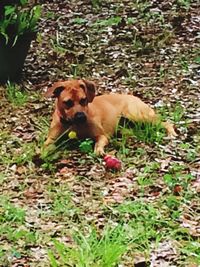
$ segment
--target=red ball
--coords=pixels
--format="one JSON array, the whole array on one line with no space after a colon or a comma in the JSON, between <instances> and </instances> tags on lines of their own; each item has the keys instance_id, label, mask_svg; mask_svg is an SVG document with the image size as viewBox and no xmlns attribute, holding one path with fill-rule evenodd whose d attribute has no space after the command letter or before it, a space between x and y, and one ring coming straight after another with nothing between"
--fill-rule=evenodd
<instances>
[{"instance_id":1,"label":"red ball","mask_svg":"<svg viewBox=\"0 0 200 267\"><path fill-rule=\"evenodd\" d=\"M121 168L121 161L116 158L109 155L106 155L104 158L104 160L106 164L105 163L106 168L116 170L120 170Z\"/></svg>"}]
</instances>

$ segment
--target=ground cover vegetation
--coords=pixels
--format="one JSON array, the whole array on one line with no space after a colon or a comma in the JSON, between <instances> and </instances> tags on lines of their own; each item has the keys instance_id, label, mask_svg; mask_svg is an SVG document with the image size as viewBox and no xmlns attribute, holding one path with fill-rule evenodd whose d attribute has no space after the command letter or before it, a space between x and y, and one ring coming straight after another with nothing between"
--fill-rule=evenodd
<instances>
[{"instance_id":1,"label":"ground cover vegetation","mask_svg":"<svg viewBox=\"0 0 200 267\"><path fill-rule=\"evenodd\" d=\"M18 84L9 83L0 88L1 100L0 127L0 266L35 266L39 267L54 266L100 267L123 266L188 266L192 267L200 265L200 198L199 143L200 139L199 114L199 69L200 57L198 49L199 34L198 1L181 0L167 1L152 0L144 1L117 0L47 1L38 0L43 12L40 21L38 38L33 43L26 61L22 81ZM98 89L97 94L108 92L130 93L140 97L156 109L160 116L174 122L179 137L171 141L159 125L131 124L123 120L107 148L107 153L114 155L122 161L122 170L115 172L106 169L102 158L93 155L93 141L67 140L67 136L58 148L47 152L40 150L47 134L54 102L43 97L45 91L55 80L82 77L95 81Z\"/></svg>"}]
</instances>

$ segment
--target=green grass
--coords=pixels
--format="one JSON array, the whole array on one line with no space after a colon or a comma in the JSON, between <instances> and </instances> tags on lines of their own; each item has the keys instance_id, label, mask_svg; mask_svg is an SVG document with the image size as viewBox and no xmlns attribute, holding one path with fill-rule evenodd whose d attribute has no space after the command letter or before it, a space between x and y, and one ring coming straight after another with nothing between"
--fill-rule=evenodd
<instances>
[{"instance_id":1,"label":"green grass","mask_svg":"<svg viewBox=\"0 0 200 267\"><path fill-rule=\"evenodd\" d=\"M9 222L24 223L25 219L25 211L21 208L17 207L12 204L11 204L9 200L3 196L1 196L0 199L0 205L1 209L0 218L1 223Z\"/></svg>"},{"instance_id":2,"label":"green grass","mask_svg":"<svg viewBox=\"0 0 200 267\"><path fill-rule=\"evenodd\" d=\"M144 254L147 260L151 253L152 247L158 248L165 240L170 240L174 243L175 249L181 251L183 260L190 258L192 262L200 263L199 254L200 247L196 241L196 239L191 237L188 229L179 226L179 219L183 212L184 198L180 199L176 196L170 194L167 198L163 197L153 203L146 202L142 200L132 201L126 201L122 204L117 206L110 206L108 210L112 224L118 226L112 226L108 224L104 226L103 230L98 231L91 227L87 227L87 232L82 230L78 231L72 230L72 241L66 244L53 238L54 245L48 253L50 263L52 267L65 266L66 262L70 266L85 267L83 266L91 267L95 266L104 267L115 266L127 255L131 256L133 263L135 255L139 252ZM194 248L192 244L197 244Z\"/></svg>"},{"instance_id":3,"label":"green grass","mask_svg":"<svg viewBox=\"0 0 200 267\"><path fill-rule=\"evenodd\" d=\"M195 26L192 22L196 15L196 1L182 0L175 0L171 6L166 2L156 4L149 0L125 1L111 1L93 0L83 5L71 3L70 8L75 16L59 10L59 6L49 3L43 17L47 24L47 31L37 35L37 47L32 45L32 53L36 53L38 59L31 75L28 62L24 71L23 82L19 85L9 82L5 88L0 87L2 110L0 117L1 130L0 135L0 266L36 266L105 267L153 265L152 257L156 258L155 266L200 266L199 211L199 183L198 165L200 142L197 118L197 65L200 61L197 44L195 42L196 33ZM51 104L40 96L48 83L58 79L68 79L68 77L82 77L94 79L99 86L97 94L114 89L140 96L148 103L164 103L157 110L164 121L168 120L175 124L179 136L171 141L160 124L156 125L145 123L123 123L119 126L116 134L105 149L106 153L114 155L122 161L122 170L115 172L106 169L103 158L93 155L93 144L91 140L70 140L66 132L55 145L43 151L43 145L48 133L52 108ZM24 135L33 133L33 140L24 141ZM54 28L55 35L48 35L49 27ZM24 83L30 89L27 93L23 88ZM143 262L135 264L138 257ZM51 69L45 71L47 64Z\"/></svg>"},{"instance_id":4,"label":"green grass","mask_svg":"<svg viewBox=\"0 0 200 267\"><path fill-rule=\"evenodd\" d=\"M125 121L118 125L116 129L116 137L112 137L110 141L112 146L118 150L120 155L129 155L131 151L131 146L130 144L134 141L140 141L149 144L160 144L163 142L163 138L166 136L166 132L162 126L162 125L158 123L159 124L146 123L136 122L132 123L125 120Z\"/></svg>"},{"instance_id":5,"label":"green grass","mask_svg":"<svg viewBox=\"0 0 200 267\"><path fill-rule=\"evenodd\" d=\"M0 256L1 254L0 263L2 267L6 261L9 266L9 262L8 258L21 258L23 253L27 248L36 244L37 238L35 232L28 229L25 225L25 220L26 212L23 208L19 207L9 201L8 197L2 196L0 198L0 225L1 223L0 232L0 240L4 240L4 245L0 245Z\"/></svg>"},{"instance_id":6,"label":"green grass","mask_svg":"<svg viewBox=\"0 0 200 267\"><path fill-rule=\"evenodd\" d=\"M15 137L11 136L9 136L9 140L12 140L9 142L12 142L9 147L10 148L6 147L5 150L1 151L0 154L1 155L0 162L1 163L6 165L17 164L21 165L32 162L34 156L36 152L35 149L36 146L35 143L22 143L21 140Z\"/></svg>"},{"instance_id":7,"label":"green grass","mask_svg":"<svg viewBox=\"0 0 200 267\"><path fill-rule=\"evenodd\" d=\"M128 248L124 241L125 239L125 233L122 226L118 226L114 228L106 227L100 236L97 231L93 229L90 229L90 233L86 234L82 232L78 231L73 233L73 246L65 245L57 240L54 240L54 249L50 250L48 254L49 255L50 263L52 267L62 266L66 266L66 262L69 266L86 267L94 266L98 267L109 267L116 266L122 256Z\"/></svg>"},{"instance_id":8,"label":"green grass","mask_svg":"<svg viewBox=\"0 0 200 267\"><path fill-rule=\"evenodd\" d=\"M26 104L28 100L28 96L26 92L16 84L8 82L7 84L6 91L6 96L9 101L15 106L22 106Z\"/></svg>"},{"instance_id":9,"label":"green grass","mask_svg":"<svg viewBox=\"0 0 200 267\"><path fill-rule=\"evenodd\" d=\"M50 187L48 189L48 196L51 200L52 201L51 208L49 213L47 213L47 216L51 216L59 219L60 218L66 217L67 219L68 220L74 216L74 214L78 214L79 210L79 209L73 202L72 198L72 194L67 186L68 185L61 185L56 187L52 185L50 185Z\"/></svg>"}]
</instances>

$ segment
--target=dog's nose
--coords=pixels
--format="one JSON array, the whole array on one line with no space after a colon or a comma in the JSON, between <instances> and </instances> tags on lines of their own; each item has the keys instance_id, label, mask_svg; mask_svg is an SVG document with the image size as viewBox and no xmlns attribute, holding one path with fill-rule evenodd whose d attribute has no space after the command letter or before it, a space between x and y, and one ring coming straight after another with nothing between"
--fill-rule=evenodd
<instances>
[{"instance_id":1,"label":"dog's nose","mask_svg":"<svg viewBox=\"0 0 200 267\"><path fill-rule=\"evenodd\" d=\"M81 123L86 122L87 118L84 112L77 112L74 117L75 124L76 123Z\"/></svg>"}]
</instances>

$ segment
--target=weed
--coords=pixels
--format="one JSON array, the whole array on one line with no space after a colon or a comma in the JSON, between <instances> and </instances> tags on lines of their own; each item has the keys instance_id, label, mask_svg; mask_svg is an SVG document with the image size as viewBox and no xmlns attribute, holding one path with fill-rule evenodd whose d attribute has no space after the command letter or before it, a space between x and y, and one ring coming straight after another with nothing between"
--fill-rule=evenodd
<instances>
[{"instance_id":1,"label":"weed","mask_svg":"<svg viewBox=\"0 0 200 267\"><path fill-rule=\"evenodd\" d=\"M181 203L179 199L180 198L175 197L177 196L172 195L168 195L165 200L165 202L167 206L170 210L176 210L180 207ZM172 215L173 217L173 214Z\"/></svg>"},{"instance_id":2,"label":"weed","mask_svg":"<svg viewBox=\"0 0 200 267\"><path fill-rule=\"evenodd\" d=\"M145 149L140 147L139 147L135 150L135 154L134 152L135 156L140 157L145 155L146 153Z\"/></svg>"},{"instance_id":3,"label":"weed","mask_svg":"<svg viewBox=\"0 0 200 267\"><path fill-rule=\"evenodd\" d=\"M186 57L182 56L179 61L180 63L179 62L180 66L184 72L188 72L189 71L189 67L188 60L187 61Z\"/></svg>"},{"instance_id":4,"label":"weed","mask_svg":"<svg viewBox=\"0 0 200 267\"><path fill-rule=\"evenodd\" d=\"M188 161L194 161L196 159L198 152L197 154L197 149L194 147L189 143L182 143L178 146L180 147L182 151L185 151L185 159Z\"/></svg>"},{"instance_id":5,"label":"weed","mask_svg":"<svg viewBox=\"0 0 200 267\"><path fill-rule=\"evenodd\" d=\"M74 24L81 24L79 25L84 24L88 21L86 19L80 18L74 18L73 21Z\"/></svg>"},{"instance_id":6,"label":"weed","mask_svg":"<svg viewBox=\"0 0 200 267\"><path fill-rule=\"evenodd\" d=\"M149 186L153 185L154 183L152 179L143 175L139 175L141 176L138 176L137 180L138 184L142 187Z\"/></svg>"},{"instance_id":7,"label":"weed","mask_svg":"<svg viewBox=\"0 0 200 267\"><path fill-rule=\"evenodd\" d=\"M0 151L0 163L4 164L7 166L14 164L20 165L27 164L30 166L31 166L33 158L35 154L35 143L22 143L20 139L16 137L11 135L6 135L8 136L4 136L6 142L5 143Z\"/></svg>"},{"instance_id":8,"label":"weed","mask_svg":"<svg viewBox=\"0 0 200 267\"><path fill-rule=\"evenodd\" d=\"M191 241L192 240L188 241L183 241L185 242L181 243L181 247L180 250L182 254L184 254L188 262L192 263L196 263L199 267L200 261L200 243L196 241ZM188 266L190 265L189 263Z\"/></svg>"},{"instance_id":9,"label":"weed","mask_svg":"<svg viewBox=\"0 0 200 267\"><path fill-rule=\"evenodd\" d=\"M147 12L145 11L148 10L148 6L149 8L151 4L150 3L148 0L143 1L141 0L136 0L138 1L134 1L133 4L134 8L136 8L139 13L140 14L142 15Z\"/></svg>"},{"instance_id":10,"label":"weed","mask_svg":"<svg viewBox=\"0 0 200 267\"><path fill-rule=\"evenodd\" d=\"M101 0L91 0L91 5L92 3L93 8L99 9L99 8L101 4Z\"/></svg>"},{"instance_id":11,"label":"weed","mask_svg":"<svg viewBox=\"0 0 200 267\"><path fill-rule=\"evenodd\" d=\"M83 76L82 74L85 73L85 66L84 64L80 64L76 63L78 64L73 63L75 64L70 64L70 69L71 75L75 78Z\"/></svg>"},{"instance_id":12,"label":"weed","mask_svg":"<svg viewBox=\"0 0 200 267\"><path fill-rule=\"evenodd\" d=\"M109 227L105 227L103 232L101 236L96 231L92 229L90 234L88 236L81 232L74 232L73 238L74 242L74 246L68 246L54 239L54 246L57 253L54 253L51 249L48 254L50 262L52 267L61 266L66 266L66 262L70 266L74 266L81 267L88 266L107 267L116 266L122 256L128 248L124 243L124 229L120 226L118 226L113 229ZM58 255L59 259L57 261L55 254Z\"/></svg>"},{"instance_id":13,"label":"weed","mask_svg":"<svg viewBox=\"0 0 200 267\"><path fill-rule=\"evenodd\" d=\"M6 41L6 45L9 41L13 47L16 43L19 37L27 33L32 33L36 32L37 28L37 23L40 17L41 13L41 6L39 5L34 5L31 9L24 5L28 3L28 1L26 0L22 0L24 1L19 1L21 5L9 5L5 5L3 15L0 20L0 35L3 35Z\"/></svg>"},{"instance_id":14,"label":"weed","mask_svg":"<svg viewBox=\"0 0 200 267\"><path fill-rule=\"evenodd\" d=\"M185 8L187 11L190 7L190 0L177 0L177 4L183 8Z\"/></svg>"},{"instance_id":15,"label":"weed","mask_svg":"<svg viewBox=\"0 0 200 267\"><path fill-rule=\"evenodd\" d=\"M107 27L116 26L121 22L122 18L117 16L116 17L112 17L108 19L106 19L96 20L96 21L93 25L93 27Z\"/></svg>"},{"instance_id":16,"label":"weed","mask_svg":"<svg viewBox=\"0 0 200 267\"><path fill-rule=\"evenodd\" d=\"M200 64L200 56L196 56L194 60L195 63Z\"/></svg>"},{"instance_id":17,"label":"weed","mask_svg":"<svg viewBox=\"0 0 200 267\"><path fill-rule=\"evenodd\" d=\"M47 11L46 14L46 18L49 19L54 19L56 17L56 13L51 11Z\"/></svg>"},{"instance_id":18,"label":"weed","mask_svg":"<svg viewBox=\"0 0 200 267\"><path fill-rule=\"evenodd\" d=\"M75 145L79 144L79 148L81 152L85 153L89 153L92 154L93 152L93 144L94 144L93 140L89 139L87 139L83 141L78 141L78 143L76 139L70 139L69 136L69 130L67 130L60 136L59 136L55 142L55 144L50 145L46 148L42 148L41 153L41 158L44 162L41 166L45 169L53 170L54 168L53 162L59 158L61 154L66 153L64 154L68 153L68 150Z\"/></svg>"},{"instance_id":19,"label":"weed","mask_svg":"<svg viewBox=\"0 0 200 267\"><path fill-rule=\"evenodd\" d=\"M7 98L13 105L18 106L23 106L28 100L28 96L26 92L21 90L19 86L15 84L9 82L7 83L6 92L6 96Z\"/></svg>"},{"instance_id":20,"label":"weed","mask_svg":"<svg viewBox=\"0 0 200 267\"><path fill-rule=\"evenodd\" d=\"M129 154L129 148L127 147L129 138L130 138L132 134L131 130L127 128L125 122L123 126L119 125L116 129L116 133L119 130L121 134L121 138L119 140L118 144L120 148L119 151L122 155L126 155Z\"/></svg>"},{"instance_id":21,"label":"weed","mask_svg":"<svg viewBox=\"0 0 200 267\"><path fill-rule=\"evenodd\" d=\"M78 210L78 208L73 204L72 200L72 196L67 187L62 185L57 188L51 187L49 192L49 196L52 200L53 201L52 206L51 213L55 218L55 216L59 217L63 217L63 216L69 219L69 217L72 217Z\"/></svg>"},{"instance_id":22,"label":"weed","mask_svg":"<svg viewBox=\"0 0 200 267\"><path fill-rule=\"evenodd\" d=\"M128 26L130 24L134 24L138 21L134 18L130 17L127 18L127 22Z\"/></svg>"},{"instance_id":23,"label":"weed","mask_svg":"<svg viewBox=\"0 0 200 267\"><path fill-rule=\"evenodd\" d=\"M52 49L58 54L61 54L62 55L66 53L67 51L66 47L65 49L60 43L58 35L56 39L50 39L51 45L52 45Z\"/></svg>"},{"instance_id":24,"label":"weed","mask_svg":"<svg viewBox=\"0 0 200 267\"><path fill-rule=\"evenodd\" d=\"M144 123L140 122L133 122L135 123L125 120L124 122L122 119L122 124L120 120L120 122L116 128L115 133L116 131L116 138L112 138L111 143L112 145L118 149L119 153L125 156L129 154L130 152L130 144L131 140L135 137L139 140L143 142L150 143L161 143L165 134L164 128L163 128L161 124ZM143 151L139 149L137 153L142 154Z\"/></svg>"},{"instance_id":25,"label":"weed","mask_svg":"<svg viewBox=\"0 0 200 267\"><path fill-rule=\"evenodd\" d=\"M135 122L137 123L134 123L134 126L132 130L132 134L139 140L149 143L161 143L165 134L164 129L160 123L156 124L139 122Z\"/></svg>"},{"instance_id":26,"label":"weed","mask_svg":"<svg viewBox=\"0 0 200 267\"><path fill-rule=\"evenodd\" d=\"M163 14L159 12L148 12L144 14L144 18L146 22L150 23L152 22L156 23L157 22L161 25L163 25L165 21L164 18Z\"/></svg>"},{"instance_id":27,"label":"weed","mask_svg":"<svg viewBox=\"0 0 200 267\"><path fill-rule=\"evenodd\" d=\"M173 107L169 107L165 105L159 108L159 113L163 115L162 116L163 120L167 118L165 117L170 117L173 122L179 124L180 124L186 127L188 123L186 119L184 118L185 112L184 108L180 103L176 103ZM185 124L182 124L183 123Z\"/></svg>"},{"instance_id":28,"label":"weed","mask_svg":"<svg viewBox=\"0 0 200 267\"><path fill-rule=\"evenodd\" d=\"M160 230L168 227L168 223L159 211L155 204L146 203L140 199L136 201L127 201L115 208L115 212L118 211L118 216L121 220L126 226L126 238L130 241L129 245L132 246L134 250L138 249L149 254L150 247L153 242L159 242L164 236L163 232ZM167 229L165 229L165 234L166 233Z\"/></svg>"},{"instance_id":29,"label":"weed","mask_svg":"<svg viewBox=\"0 0 200 267\"><path fill-rule=\"evenodd\" d=\"M93 144L94 144L93 140L89 139L85 139L87 140L82 141L79 146L81 152L86 153L92 153L93 151Z\"/></svg>"},{"instance_id":30,"label":"weed","mask_svg":"<svg viewBox=\"0 0 200 267\"><path fill-rule=\"evenodd\" d=\"M11 202L10 204L9 200L4 197L1 197L0 200L1 213L0 214L0 221L1 223L8 222L12 222L23 223L25 219L25 211L21 208L14 206Z\"/></svg>"},{"instance_id":31,"label":"weed","mask_svg":"<svg viewBox=\"0 0 200 267\"><path fill-rule=\"evenodd\" d=\"M0 172L0 185L4 184L3 183L6 179L6 177L4 173Z\"/></svg>"},{"instance_id":32,"label":"weed","mask_svg":"<svg viewBox=\"0 0 200 267\"><path fill-rule=\"evenodd\" d=\"M39 146L40 146L45 143L44 142L47 136L49 129L49 120L43 116L42 116L37 119L37 122L35 122L35 128L37 131L37 135Z\"/></svg>"},{"instance_id":33,"label":"weed","mask_svg":"<svg viewBox=\"0 0 200 267\"><path fill-rule=\"evenodd\" d=\"M56 139L54 144L52 144L47 147L42 147L40 157L43 161L42 168L53 171L55 168L54 163L59 157L60 159L61 154L64 155L62 154L68 153L67 148L68 147L70 142L71 142L72 144L73 140L70 140L68 136L69 130L66 130L65 132ZM46 130L46 125L45 128ZM43 145L43 142L42 143Z\"/></svg>"}]
</instances>

